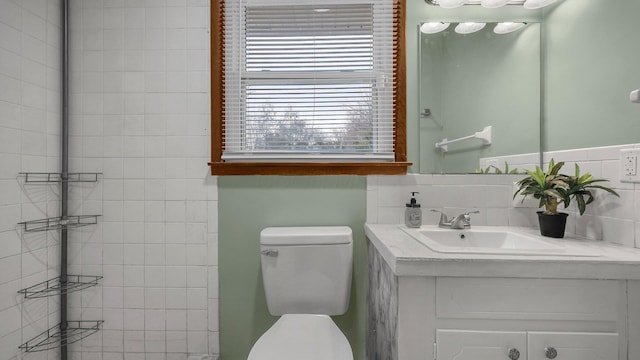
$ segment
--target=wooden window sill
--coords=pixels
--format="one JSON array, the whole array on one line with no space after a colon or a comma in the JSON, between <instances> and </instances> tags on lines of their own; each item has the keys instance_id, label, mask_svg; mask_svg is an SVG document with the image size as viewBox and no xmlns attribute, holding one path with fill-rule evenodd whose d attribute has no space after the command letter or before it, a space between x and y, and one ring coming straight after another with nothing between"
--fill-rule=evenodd
<instances>
[{"instance_id":1,"label":"wooden window sill","mask_svg":"<svg viewBox=\"0 0 640 360\"><path fill-rule=\"evenodd\" d=\"M408 167L413 164L409 162L383 162L379 163L363 162L314 162L310 163L302 162L210 162L211 171L212 175L287 175L294 176L317 175L406 175Z\"/></svg>"}]
</instances>

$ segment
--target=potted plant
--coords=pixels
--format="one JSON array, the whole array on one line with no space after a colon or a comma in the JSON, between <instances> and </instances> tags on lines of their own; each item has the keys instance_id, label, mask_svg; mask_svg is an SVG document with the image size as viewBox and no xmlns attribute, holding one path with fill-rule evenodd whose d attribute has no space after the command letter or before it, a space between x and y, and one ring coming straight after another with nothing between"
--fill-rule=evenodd
<instances>
[{"instance_id":1,"label":"potted plant","mask_svg":"<svg viewBox=\"0 0 640 360\"><path fill-rule=\"evenodd\" d=\"M517 168L513 169L510 169L508 164L505 160L504 164L505 166L504 171L496 166L492 165L490 165L484 169L481 168L475 169L475 173L478 174L489 174L493 172L493 173L498 174L518 174L519 172Z\"/></svg>"},{"instance_id":2,"label":"potted plant","mask_svg":"<svg viewBox=\"0 0 640 360\"><path fill-rule=\"evenodd\" d=\"M523 199L530 195L539 200L539 208L544 206L545 210L537 212L542 235L557 238L563 238L568 214L558 212L558 206L561 202L566 209L574 198L576 202L580 215L584 214L587 205L594 201L592 190L600 189L619 197L615 190L599 184L609 180L603 179L594 179L590 173L580 174L579 164L575 164L575 174L571 176L560 173L560 169L564 166L564 162L555 163L552 158L546 173L537 165L535 171L525 170L528 176L516 183L518 188L514 194L514 198L518 195L523 195Z\"/></svg>"}]
</instances>

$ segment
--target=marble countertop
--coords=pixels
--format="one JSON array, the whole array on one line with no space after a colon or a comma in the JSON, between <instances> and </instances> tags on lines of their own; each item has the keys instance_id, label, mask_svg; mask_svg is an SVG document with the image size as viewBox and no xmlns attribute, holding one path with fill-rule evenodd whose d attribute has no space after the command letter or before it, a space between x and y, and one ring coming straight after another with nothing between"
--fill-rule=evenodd
<instances>
[{"instance_id":1,"label":"marble countertop","mask_svg":"<svg viewBox=\"0 0 640 360\"><path fill-rule=\"evenodd\" d=\"M601 241L586 240L568 236L563 239L554 239L550 241L561 242L570 247L596 253L600 256L591 257L579 256L515 255L440 253L432 250L402 230L403 225L391 224L365 224L365 234L397 276L434 276L479 277L547 278L582 279L617 279L640 280L640 249L626 247ZM537 229L508 227L508 229L540 237Z\"/></svg>"}]
</instances>

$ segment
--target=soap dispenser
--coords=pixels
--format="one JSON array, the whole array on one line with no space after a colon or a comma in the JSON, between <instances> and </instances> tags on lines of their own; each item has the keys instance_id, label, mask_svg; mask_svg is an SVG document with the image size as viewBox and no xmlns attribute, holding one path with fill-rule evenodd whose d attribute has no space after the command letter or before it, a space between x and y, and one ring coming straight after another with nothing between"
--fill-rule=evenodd
<instances>
[{"instance_id":1,"label":"soap dispenser","mask_svg":"<svg viewBox=\"0 0 640 360\"><path fill-rule=\"evenodd\" d=\"M422 212L420 206L422 206L416 202L415 195L419 192L411 192L412 196L409 203L406 204L405 215L405 225L410 228L417 228L421 227L422 223Z\"/></svg>"}]
</instances>

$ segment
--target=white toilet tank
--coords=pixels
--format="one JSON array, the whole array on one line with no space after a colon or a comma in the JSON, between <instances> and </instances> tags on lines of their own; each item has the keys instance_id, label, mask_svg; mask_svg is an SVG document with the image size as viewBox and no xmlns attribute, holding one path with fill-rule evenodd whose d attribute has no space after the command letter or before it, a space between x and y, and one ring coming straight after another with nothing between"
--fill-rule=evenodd
<instances>
[{"instance_id":1,"label":"white toilet tank","mask_svg":"<svg viewBox=\"0 0 640 360\"><path fill-rule=\"evenodd\" d=\"M262 273L266 298L269 311L272 315L295 314L310 314L341 315L347 311L350 294L353 259L353 244L351 228L344 226L325 227L272 227L261 230L260 241Z\"/></svg>"}]
</instances>

